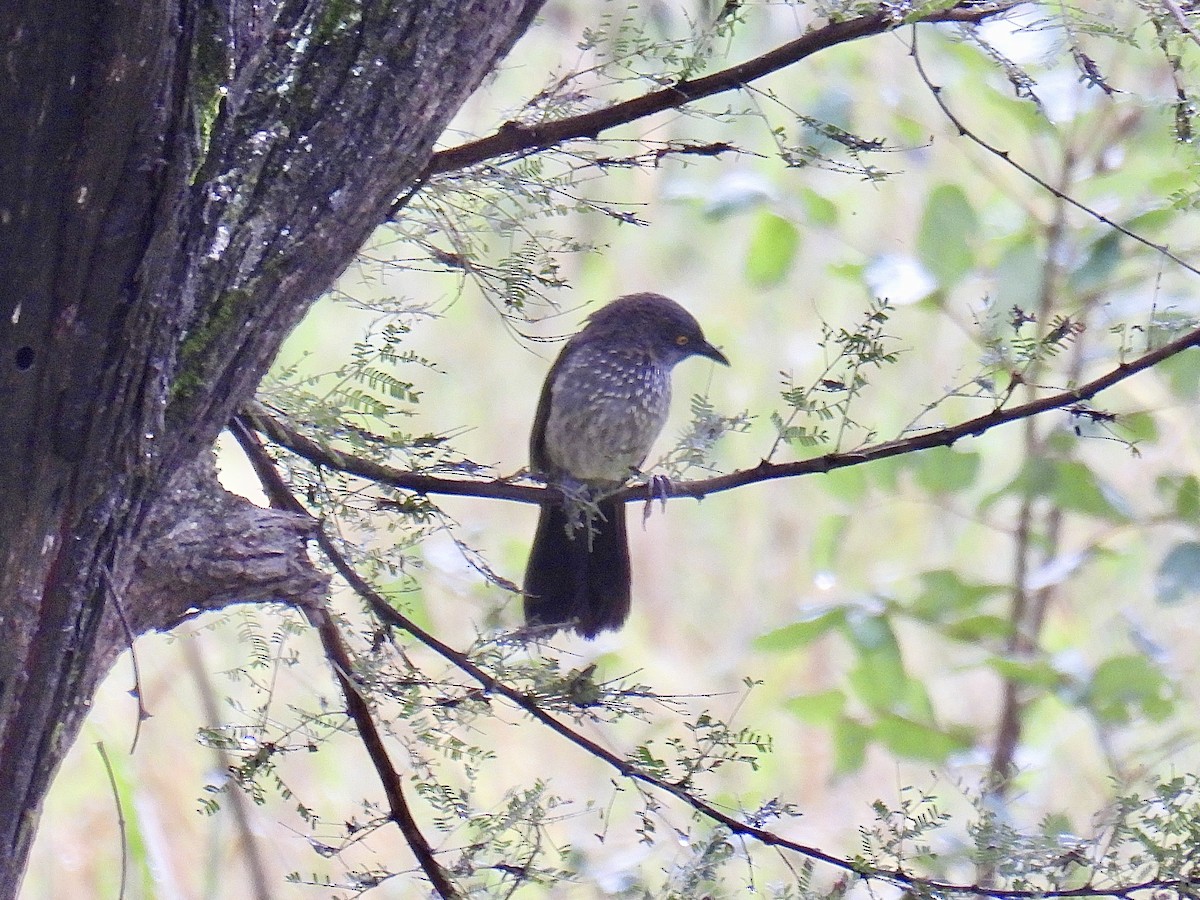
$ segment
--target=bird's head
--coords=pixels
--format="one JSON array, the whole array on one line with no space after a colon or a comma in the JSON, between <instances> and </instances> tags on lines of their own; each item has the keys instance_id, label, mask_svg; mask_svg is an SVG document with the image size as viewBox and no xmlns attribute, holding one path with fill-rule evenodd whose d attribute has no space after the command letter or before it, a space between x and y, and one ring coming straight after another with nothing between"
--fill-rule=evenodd
<instances>
[{"instance_id":1,"label":"bird's head","mask_svg":"<svg viewBox=\"0 0 1200 900\"><path fill-rule=\"evenodd\" d=\"M691 314L676 302L662 295L651 293L639 293L622 296L591 315L586 331L590 335L619 334L644 341L660 362L668 368L691 356L697 355L709 358L723 365L729 366L727 358L706 339L699 324Z\"/></svg>"}]
</instances>

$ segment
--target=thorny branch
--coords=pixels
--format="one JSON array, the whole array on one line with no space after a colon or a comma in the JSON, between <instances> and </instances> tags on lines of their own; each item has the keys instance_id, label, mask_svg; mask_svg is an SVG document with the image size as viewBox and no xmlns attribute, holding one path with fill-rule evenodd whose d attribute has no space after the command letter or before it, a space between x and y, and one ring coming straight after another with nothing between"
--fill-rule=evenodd
<instances>
[{"instance_id":1,"label":"thorny branch","mask_svg":"<svg viewBox=\"0 0 1200 900\"><path fill-rule=\"evenodd\" d=\"M1188 35L1197 45L1200 45L1200 34L1188 21L1185 13L1181 6L1174 0L1161 0L1164 6L1172 16L1182 31Z\"/></svg>"}]
</instances>

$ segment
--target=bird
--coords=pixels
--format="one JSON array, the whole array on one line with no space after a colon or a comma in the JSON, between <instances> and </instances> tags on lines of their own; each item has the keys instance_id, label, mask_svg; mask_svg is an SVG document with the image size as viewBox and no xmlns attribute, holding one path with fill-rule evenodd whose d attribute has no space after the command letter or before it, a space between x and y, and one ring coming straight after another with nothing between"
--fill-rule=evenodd
<instances>
[{"instance_id":1,"label":"bird","mask_svg":"<svg viewBox=\"0 0 1200 900\"><path fill-rule=\"evenodd\" d=\"M526 624L550 630L570 629L587 638L622 627L631 608L631 571L624 506L611 496L638 473L669 415L672 370L682 360L698 355L728 366L728 359L706 339L696 319L677 302L657 293L642 292L618 297L592 314L584 327L566 343L546 375L530 436L530 470L558 490L558 497L542 504L522 586Z\"/></svg>"}]
</instances>

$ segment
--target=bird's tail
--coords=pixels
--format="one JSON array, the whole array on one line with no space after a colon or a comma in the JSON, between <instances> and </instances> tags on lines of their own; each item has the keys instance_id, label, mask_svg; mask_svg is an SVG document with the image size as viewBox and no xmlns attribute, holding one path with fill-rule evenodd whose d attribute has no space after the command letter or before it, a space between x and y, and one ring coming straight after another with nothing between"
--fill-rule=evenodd
<instances>
[{"instance_id":1,"label":"bird's tail","mask_svg":"<svg viewBox=\"0 0 1200 900\"><path fill-rule=\"evenodd\" d=\"M574 628L581 635L591 638L601 631L619 628L627 618L630 608L630 566L624 504L601 499L580 518L586 520L572 525L567 510L562 503L543 504L525 575L524 588L526 621L531 625L557 625Z\"/></svg>"}]
</instances>

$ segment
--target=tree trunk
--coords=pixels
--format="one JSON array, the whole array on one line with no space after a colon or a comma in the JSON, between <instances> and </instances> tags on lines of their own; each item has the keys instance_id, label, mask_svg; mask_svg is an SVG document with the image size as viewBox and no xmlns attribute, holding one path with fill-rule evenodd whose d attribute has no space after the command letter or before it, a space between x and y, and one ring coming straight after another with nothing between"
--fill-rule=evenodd
<instances>
[{"instance_id":1,"label":"tree trunk","mask_svg":"<svg viewBox=\"0 0 1200 900\"><path fill-rule=\"evenodd\" d=\"M197 612L236 602L312 599L326 584L305 557L306 525L287 515L253 506L220 490L210 467L211 446L234 410L251 395L288 332L340 272L399 194L415 183L448 119L531 21L542 0L74 0L3 0L0 11L0 373L0 773L0 898L15 898L50 780L77 733L95 687L132 635L170 627Z\"/></svg>"}]
</instances>

